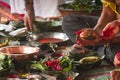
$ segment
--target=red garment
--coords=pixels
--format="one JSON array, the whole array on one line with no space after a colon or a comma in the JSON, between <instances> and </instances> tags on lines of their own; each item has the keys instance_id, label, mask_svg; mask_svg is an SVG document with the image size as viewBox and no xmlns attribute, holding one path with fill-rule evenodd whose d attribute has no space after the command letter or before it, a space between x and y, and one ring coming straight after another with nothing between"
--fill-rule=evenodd
<instances>
[{"instance_id":1,"label":"red garment","mask_svg":"<svg viewBox=\"0 0 120 80\"><path fill-rule=\"evenodd\" d=\"M1 6L9 10L10 12L11 8L10 5L6 2L2 0L0 0L0 6ZM23 18L24 16L24 14L19 14L17 15Z\"/></svg>"},{"instance_id":2,"label":"red garment","mask_svg":"<svg viewBox=\"0 0 120 80\"><path fill-rule=\"evenodd\" d=\"M0 1L0 6L4 7L10 10L11 9L9 4L8 3L1 0Z\"/></svg>"}]
</instances>

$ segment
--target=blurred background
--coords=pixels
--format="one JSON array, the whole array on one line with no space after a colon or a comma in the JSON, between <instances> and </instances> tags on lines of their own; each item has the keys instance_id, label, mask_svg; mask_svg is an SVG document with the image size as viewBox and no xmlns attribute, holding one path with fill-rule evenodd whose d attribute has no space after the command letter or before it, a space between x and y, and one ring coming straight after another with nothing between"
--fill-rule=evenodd
<instances>
[{"instance_id":1,"label":"blurred background","mask_svg":"<svg viewBox=\"0 0 120 80\"><path fill-rule=\"evenodd\" d=\"M66 0L66 3L73 1L74 0ZM9 3L9 0L2 0L4 1L8 3Z\"/></svg>"}]
</instances>

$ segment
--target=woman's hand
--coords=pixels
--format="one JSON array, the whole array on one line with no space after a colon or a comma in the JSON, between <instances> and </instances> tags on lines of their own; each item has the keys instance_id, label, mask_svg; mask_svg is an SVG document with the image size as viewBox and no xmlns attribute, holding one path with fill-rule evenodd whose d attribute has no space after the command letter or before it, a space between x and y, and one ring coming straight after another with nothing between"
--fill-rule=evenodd
<instances>
[{"instance_id":1,"label":"woman's hand","mask_svg":"<svg viewBox=\"0 0 120 80\"><path fill-rule=\"evenodd\" d=\"M120 51L118 52L117 52L114 58L114 62L112 63L116 66L114 67L120 68Z\"/></svg>"},{"instance_id":2,"label":"woman's hand","mask_svg":"<svg viewBox=\"0 0 120 80\"><path fill-rule=\"evenodd\" d=\"M116 19L115 21L108 23L105 27L102 32L103 39L107 41L114 37L119 31L120 29L120 21L119 23Z\"/></svg>"},{"instance_id":3,"label":"woman's hand","mask_svg":"<svg viewBox=\"0 0 120 80\"><path fill-rule=\"evenodd\" d=\"M110 72L111 79L109 80L120 80L120 70L114 70Z\"/></svg>"},{"instance_id":4,"label":"woman's hand","mask_svg":"<svg viewBox=\"0 0 120 80\"><path fill-rule=\"evenodd\" d=\"M101 42L102 41L102 37L94 30L90 28L85 28L76 32L76 36L77 44L80 46L93 46Z\"/></svg>"}]
</instances>

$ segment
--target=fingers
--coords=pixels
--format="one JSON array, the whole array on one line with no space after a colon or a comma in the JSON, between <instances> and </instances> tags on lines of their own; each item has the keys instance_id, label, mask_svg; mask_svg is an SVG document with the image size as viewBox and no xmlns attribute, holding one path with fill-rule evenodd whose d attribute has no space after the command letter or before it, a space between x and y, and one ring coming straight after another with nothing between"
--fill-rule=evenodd
<instances>
[{"instance_id":1,"label":"fingers","mask_svg":"<svg viewBox=\"0 0 120 80\"><path fill-rule=\"evenodd\" d=\"M79 41L78 45L79 43L79 46L92 46L99 45L99 44L102 40L103 39L99 38L95 40L83 40Z\"/></svg>"},{"instance_id":2,"label":"fingers","mask_svg":"<svg viewBox=\"0 0 120 80\"><path fill-rule=\"evenodd\" d=\"M110 72L111 80L120 80L120 71L118 70L114 70Z\"/></svg>"},{"instance_id":3,"label":"fingers","mask_svg":"<svg viewBox=\"0 0 120 80\"><path fill-rule=\"evenodd\" d=\"M118 52L117 52L114 58L114 62L113 62L116 68L117 66L119 69L120 65L120 51Z\"/></svg>"},{"instance_id":4,"label":"fingers","mask_svg":"<svg viewBox=\"0 0 120 80\"><path fill-rule=\"evenodd\" d=\"M102 32L102 35L104 40L108 40L115 36L119 31L119 23L115 21L108 23L105 27Z\"/></svg>"},{"instance_id":5,"label":"fingers","mask_svg":"<svg viewBox=\"0 0 120 80\"><path fill-rule=\"evenodd\" d=\"M76 32L76 36L77 44L79 44L81 46L93 46L100 42L102 38L101 37L96 31L90 28L85 28L81 30L79 30Z\"/></svg>"}]
</instances>

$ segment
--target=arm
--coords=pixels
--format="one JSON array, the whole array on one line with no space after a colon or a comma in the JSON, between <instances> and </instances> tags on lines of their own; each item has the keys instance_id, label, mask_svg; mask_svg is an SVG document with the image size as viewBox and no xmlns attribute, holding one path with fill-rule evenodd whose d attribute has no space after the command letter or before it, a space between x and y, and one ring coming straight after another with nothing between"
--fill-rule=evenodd
<instances>
[{"instance_id":1,"label":"arm","mask_svg":"<svg viewBox=\"0 0 120 80\"><path fill-rule=\"evenodd\" d=\"M101 15L98 21L96 26L93 28L96 30L100 33L101 33L103 29L106 25L108 23L116 19L116 13L108 6L106 6L106 3L103 3L103 7ZM105 1L109 1L113 2L113 0L107 0Z\"/></svg>"},{"instance_id":2,"label":"arm","mask_svg":"<svg viewBox=\"0 0 120 80\"><path fill-rule=\"evenodd\" d=\"M105 35L108 39L110 39L109 42L112 43L120 43L120 35L116 33L120 32L120 19L118 19L116 18L117 12L116 12L108 6L107 8L104 2L103 7L103 9L100 17L97 24L94 29L98 31L99 31L100 34L102 32L103 39ZM114 2L112 0L107 0L105 1L109 1ZM115 7L114 9L116 9ZM104 33L105 31L105 34Z\"/></svg>"},{"instance_id":3,"label":"arm","mask_svg":"<svg viewBox=\"0 0 120 80\"><path fill-rule=\"evenodd\" d=\"M98 44L103 44L106 43L106 41L104 41L103 37L101 36L101 33L103 31L104 27L106 27L106 25L109 23L110 24L116 20L116 14L115 11L113 10L113 8L110 8L113 7L113 6L106 6L106 3L103 3L103 9L102 9L102 12L100 17L99 20L98 20L97 25L94 27L94 30L100 33L99 33L101 37L98 37L102 39L97 39L97 46ZM96 42L95 41L90 41L91 44L88 44L88 42L87 43L82 44L82 46L88 46L91 45L91 44L96 45ZM110 2L110 3L115 3L114 0L104 0ZM113 26L116 26L116 23L113 24ZM115 10L117 10L115 9L116 7L114 7ZM115 6L115 5L114 6ZM115 40L114 40L115 41ZM113 42L113 41L112 41Z\"/></svg>"},{"instance_id":4,"label":"arm","mask_svg":"<svg viewBox=\"0 0 120 80\"><path fill-rule=\"evenodd\" d=\"M33 31L33 25L35 22L35 15L33 5L33 0L23 0L25 1L25 5L26 13L24 18L25 24L25 25L29 31Z\"/></svg>"}]
</instances>

